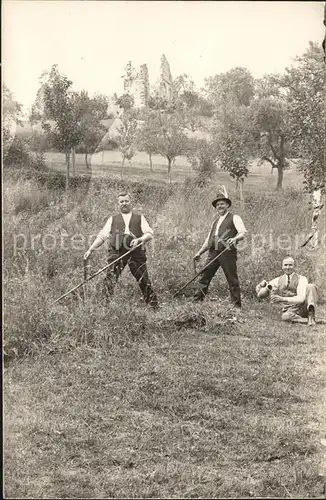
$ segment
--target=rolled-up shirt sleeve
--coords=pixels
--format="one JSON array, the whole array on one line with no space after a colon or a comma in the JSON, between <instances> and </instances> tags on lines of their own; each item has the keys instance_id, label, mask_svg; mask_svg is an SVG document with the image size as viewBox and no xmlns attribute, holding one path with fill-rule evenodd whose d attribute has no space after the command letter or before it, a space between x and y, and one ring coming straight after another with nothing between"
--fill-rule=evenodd
<instances>
[{"instance_id":1,"label":"rolled-up shirt sleeve","mask_svg":"<svg viewBox=\"0 0 326 500\"><path fill-rule=\"evenodd\" d=\"M297 295L292 297L288 297L288 302L291 303L296 304L300 304L304 302L305 301L306 293L308 282L307 278L304 276L300 276L299 281L297 288Z\"/></svg>"},{"instance_id":2,"label":"rolled-up shirt sleeve","mask_svg":"<svg viewBox=\"0 0 326 500\"><path fill-rule=\"evenodd\" d=\"M102 239L104 241L108 239L109 239L111 230L112 222L112 215L107 221L103 228L102 229L98 234L98 237Z\"/></svg>"},{"instance_id":3,"label":"rolled-up shirt sleeve","mask_svg":"<svg viewBox=\"0 0 326 500\"><path fill-rule=\"evenodd\" d=\"M297 295L300 302L304 302L306 295L307 288L308 284L308 281L306 277L304 276L300 276L298 285L297 290Z\"/></svg>"},{"instance_id":4,"label":"rolled-up shirt sleeve","mask_svg":"<svg viewBox=\"0 0 326 500\"><path fill-rule=\"evenodd\" d=\"M238 233L247 233L247 231L242 220L240 216L235 214L233 217L233 222L236 229Z\"/></svg>"},{"instance_id":5,"label":"rolled-up shirt sleeve","mask_svg":"<svg viewBox=\"0 0 326 500\"><path fill-rule=\"evenodd\" d=\"M141 215L141 229L143 234L149 233L149 234L153 235L153 230L150 226L148 222L144 216L145 215Z\"/></svg>"}]
</instances>

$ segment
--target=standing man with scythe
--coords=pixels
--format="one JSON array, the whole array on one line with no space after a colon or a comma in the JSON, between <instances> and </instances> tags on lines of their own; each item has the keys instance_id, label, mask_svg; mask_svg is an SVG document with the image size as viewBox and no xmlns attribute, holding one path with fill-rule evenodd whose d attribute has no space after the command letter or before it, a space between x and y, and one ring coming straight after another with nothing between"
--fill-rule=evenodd
<instances>
[{"instance_id":1,"label":"standing man with scythe","mask_svg":"<svg viewBox=\"0 0 326 500\"><path fill-rule=\"evenodd\" d=\"M146 263L146 251L143 245L153 238L153 231L144 216L133 211L131 197L129 193L123 192L118 195L118 202L119 212L108 219L105 225L98 235L95 240L84 255L84 259L87 260L95 249L99 247L107 240L109 241L109 249L108 264L113 263L116 259L121 258L113 267L108 268L106 277L104 281L104 292L108 299L114 294L114 287L118 279L127 263L132 274L136 278L146 303L151 305L154 309L158 307L158 302L157 297L152 287L148 274ZM144 244L130 253L124 259L124 255L139 244Z\"/></svg>"},{"instance_id":2,"label":"standing man with scythe","mask_svg":"<svg viewBox=\"0 0 326 500\"><path fill-rule=\"evenodd\" d=\"M198 288L194 296L195 301L202 301L206 295L211 281L219 268L222 267L228 283L231 301L235 307L241 308L241 295L236 263L237 259L237 251L235 246L239 240L243 240L247 232L241 217L230 212L229 209L232 203L224 187L224 192L219 192L216 198L212 203L213 207L217 210L219 216L214 219L209 233L204 243L201 248L194 257L195 262L199 260L202 254L208 251L208 255L206 264L206 268L203 272L198 285ZM212 264L208 265L213 260Z\"/></svg>"}]
</instances>

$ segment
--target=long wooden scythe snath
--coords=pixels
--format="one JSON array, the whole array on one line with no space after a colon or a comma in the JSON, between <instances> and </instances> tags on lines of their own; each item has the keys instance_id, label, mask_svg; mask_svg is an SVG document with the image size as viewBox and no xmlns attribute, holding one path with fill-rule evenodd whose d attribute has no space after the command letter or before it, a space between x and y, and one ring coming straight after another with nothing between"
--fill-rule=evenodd
<instances>
[{"instance_id":1,"label":"long wooden scythe snath","mask_svg":"<svg viewBox=\"0 0 326 500\"><path fill-rule=\"evenodd\" d=\"M85 279L77 285L64 294L62 295L54 301L52 305L56 304L56 303L84 285L89 281L104 271L118 262L123 258L131 253L138 248L143 245L143 242L133 247L127 252L122 255L109 264L108 264L90 276Z\"/></svg>"},{"instance_id":2,"label":"long wooden scythe snath","mask_svg":"<svg viewBox=\"0 0 326 500\"><path fill-rule=\"evenodd\" d=\"M229 250L229 247L225 247L215 258L210 261L198 272L188 281L187 281L185 285L176 292L174 293L173 298L180 294L180 292L184 290L187 286L193 282L196 278L202 274L205 269L206 269L215 261L227 250ZM194 269L196 269L195 264L194 265Z\"/></svg>"}]
</instances>

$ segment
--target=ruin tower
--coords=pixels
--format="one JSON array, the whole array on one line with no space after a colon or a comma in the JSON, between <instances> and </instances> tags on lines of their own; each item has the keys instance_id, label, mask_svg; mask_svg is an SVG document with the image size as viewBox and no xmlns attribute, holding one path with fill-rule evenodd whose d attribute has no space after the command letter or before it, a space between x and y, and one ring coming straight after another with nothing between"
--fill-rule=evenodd
<instances>
[{"instance_id":1,"label":"ruin tower","mask_svg":"<svg viewBox=\"0 0 326 500\"><path fill-rule=\"evenodd\" d=\"M150 93L149 78L149 74L147 64L144 64L140 66L139 70L136 70L129 61L125 68L125 75L123 76L124 92L134 97L134 104L136 108L147 107ZM172 78L169 64L164 54L161 56L160 73L156 86L156 92L161 98L170 102L173 97L173 93Z\"/></svg>"},{"instance_id":2,"label":"ruin tower","mask_svg":"<svg viewBox=\"0 0 326 500\"><path fill-rule=\"evenodd\" d=\"M149 76L148 69L146 64L143 64L140 68L139 74L138 75L139 97L141 105L142 106L146 106L148 105L149 93Z\"/></svg>"},{"instance_id":3,"label":"ruin tower","mask_svg":"<svg viewBox=\"0 0 326 500\"><path fill-rule=\"evenodd\" d=\"M143 64L140 68L138 73L131 65L131 61L126 65L126 70L124 78L124 92L134 97L134 104L136 108L142 107L146 107L148 103L149 91L149 78L147 65Z\"/></svg>"},{"instance_id":4,"label":"ruin tower","mask_svg":"<svg viewBox=\"0 0 326 500\"><path fill-rule=\"evenodd\" d=\"M169 64L164 54L162 54L161 59L160 73L159 94L160 97L168 101L171 101L173 97L172 81L172 77Z\"/></svg>"}]
</instances>

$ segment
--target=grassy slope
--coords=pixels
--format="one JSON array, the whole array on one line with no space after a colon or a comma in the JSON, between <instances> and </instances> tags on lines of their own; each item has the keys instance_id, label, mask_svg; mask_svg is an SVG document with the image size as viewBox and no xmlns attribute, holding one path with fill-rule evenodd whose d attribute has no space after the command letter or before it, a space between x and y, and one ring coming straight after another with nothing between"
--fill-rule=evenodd
<instances>
[{"instance_id":1,"label":"grassy slope","mask_svg":"<svg viewBox=\"0 0 326 500\"><path fill-rule=\"evenodd\" d=\"M187 497L315 497L322 496L323 485L318 478L321 456L319 443L324 422L320 405L324 381L320 355L325 352L324 333L322 326L311 328L280 324L277 312L267 305L247 304L239 323L224 330L213 328L176 329L161 335L153 331L151 339L140 339L105 352L84 346L66 354L45 355L18 363L7 369L5 380L5 445L6 497L24 498ZM158 314L157 321L169 313L164 307ZM211 315L217 306L211 301Z\"/></svg>"},{"instance_id":2,"label":"grassy slope","mask_svg":"<svg viewBox=\"0 0 326 500\"><path fill-rule=\"evenodd\" d=\"M164 305L156 315L139 304L133 279L126 273L118 286L116 296L109 311L98 302L95 281L89 287L89 300L85 307L70 299L51 309L48 304L80 279L82 250L27 251L12 257L12 235L21 232L45 232L92 235L113 208L114 192L90 187L88 197L75 191L68 199L40 189L32 182L8 182L5 191L5 222L6 336L9 346L37 351L37 356L17 359L5 371L5 465L6 497L34 498L151 497L219 497L272 496L317 497L322 495L323 485L319 478L322 455L320 440L325 432L322 408L324 377L321 362L325 354L324 327L307 328L281 324L277 308L250 301L254 284L265 275L275 276L283 253L266 248L253 255L249 247L239 255L239 272L245 298L242 316L234 324L220 317L218 301L209 301L196 307L188 300L171 301L171 295L191 272L188 264L206 233L213 212L206 202L214 196L215 186L184 192L182 187L162 206L158 206L149 189L139 201L155 228L156 240L155 251L149 253L151 275ZM276 176L251 174L246 183L246 209L244 217L249 233L276 234L285 229L295 234L306 230L310 223L306 198L292 189L276 196L273 190ZM322 271L316 271L317 257L298 250L300 269L323 282ZM219 296L228 297L224 279L216 279L212 287L212 296L220 282ZM98 252L92 263L93 271L104 264L105 252ZM287 172L285 177L292 187L301 180ZM237 212L239 203L228 182ZM220 184L226 178L219 172L215 181Z\"/></svg>"}]
</instances>

